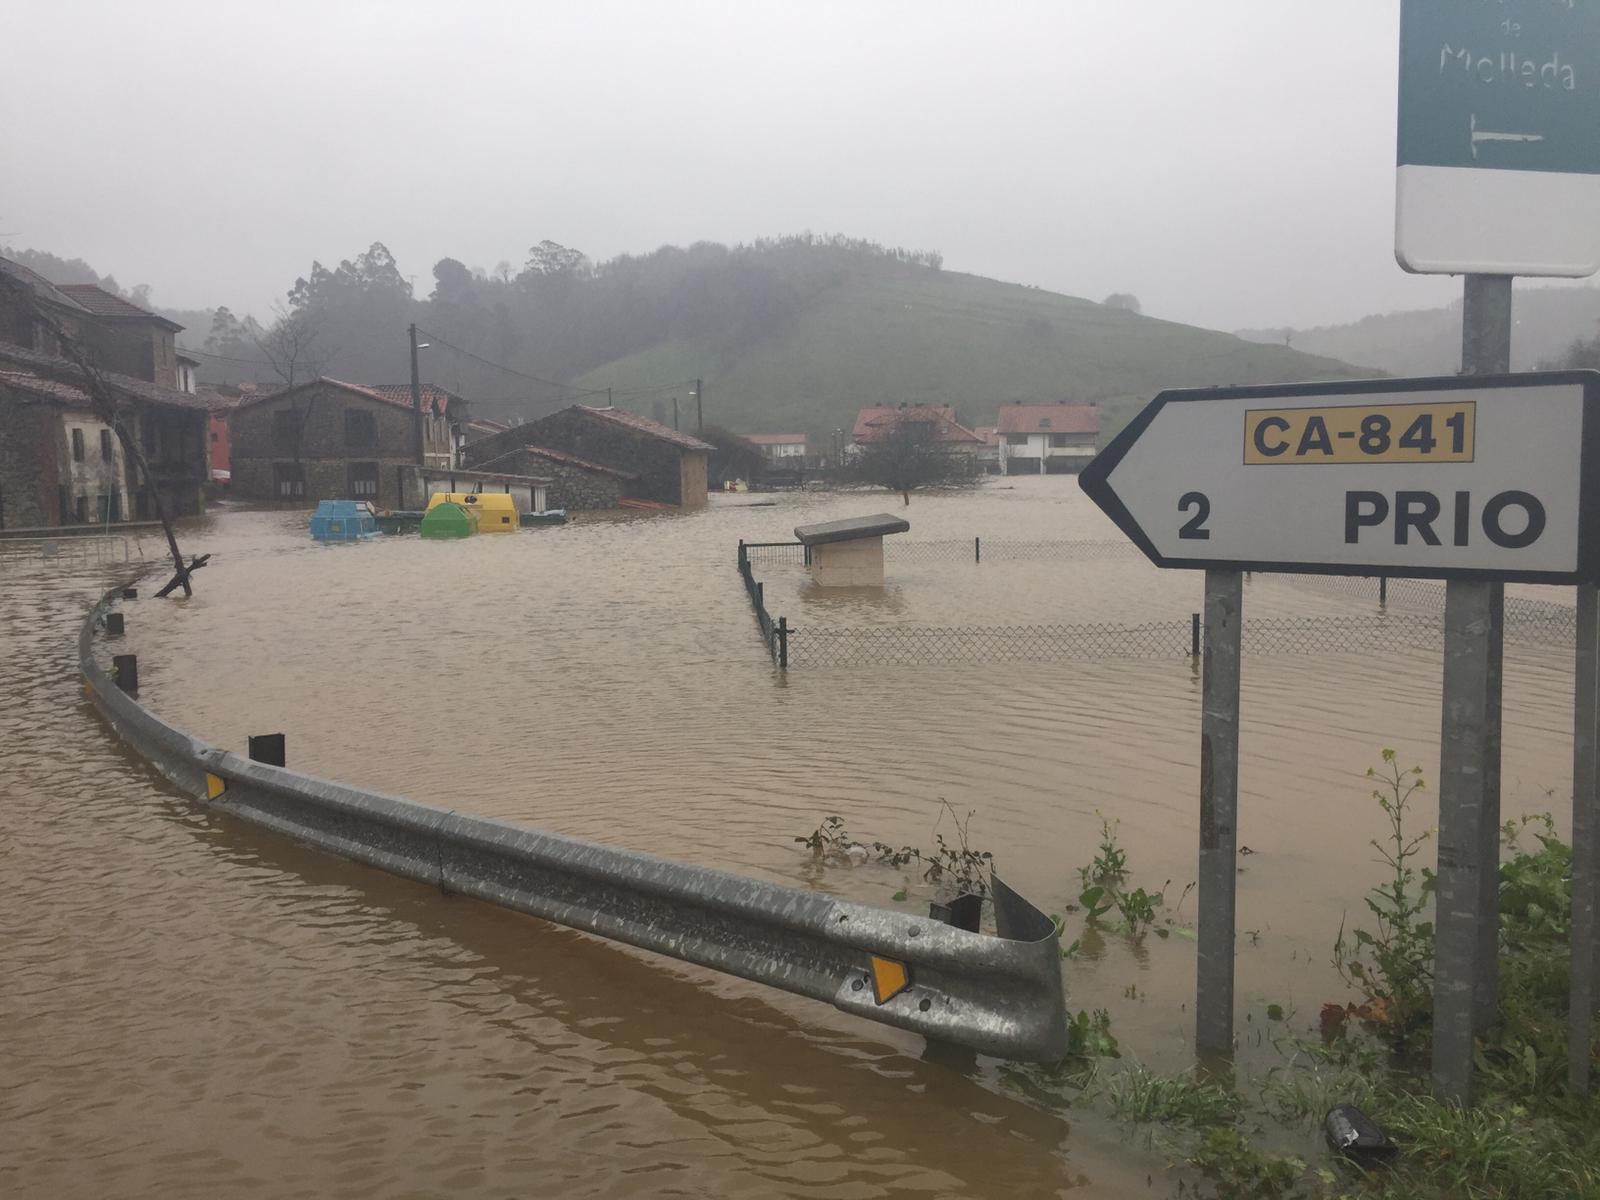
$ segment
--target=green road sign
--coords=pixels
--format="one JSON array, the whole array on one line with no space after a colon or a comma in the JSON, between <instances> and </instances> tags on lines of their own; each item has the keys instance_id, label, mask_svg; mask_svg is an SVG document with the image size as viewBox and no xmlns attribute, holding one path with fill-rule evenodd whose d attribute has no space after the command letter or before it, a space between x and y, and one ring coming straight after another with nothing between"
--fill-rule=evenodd
<instances>
[{"instance_id":1,"label":"green road sign","mask_svg":"<svg viewBox=\"0 0 1600 1200\"><path fill-rule=\"evenodd\" d=\"M1600 0L1402 0L1400 48L1398 164L1504 170L1600 174Z\"/></svg>"}]
</instances>

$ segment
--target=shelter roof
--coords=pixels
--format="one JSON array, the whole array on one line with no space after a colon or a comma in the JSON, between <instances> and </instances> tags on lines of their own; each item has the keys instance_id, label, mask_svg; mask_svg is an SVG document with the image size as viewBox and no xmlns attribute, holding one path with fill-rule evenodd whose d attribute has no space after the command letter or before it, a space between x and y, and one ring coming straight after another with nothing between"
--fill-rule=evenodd
<instances>
[{"instance_id":1,"label":"shelter roof","mask_svg":"<svg viewBox=\"0 0 1600 1200\"><path fill-rule=\"evenodd\" d=\"M881 536L908 531L910 527L906 519L887 514L872 515L794 527L795 536L804 544L809 546Z\"/></svg>"}]
</instances>

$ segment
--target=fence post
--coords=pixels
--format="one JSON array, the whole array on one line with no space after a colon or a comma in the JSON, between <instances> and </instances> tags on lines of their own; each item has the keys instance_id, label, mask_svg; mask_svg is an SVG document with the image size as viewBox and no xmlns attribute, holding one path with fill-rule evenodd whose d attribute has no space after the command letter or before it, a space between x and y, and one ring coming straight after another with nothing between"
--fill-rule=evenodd
<instances>
[{"instance_id":1,"label":"fence post","mask_svg":"<svg viewBox=\"0 0 1600 1200\"><path fill-rule=\"evenodd\" d=\"M1387 575L1380 575L1380 593L1379 598L1380 606L1386 606L1387 600Z\"/></svg>"},{"instance_id":2,"label":"fence post","mask_svg":"<svg viewBox=\"0 0 1600 1200\"><path fill-rule=\"evenodd\" d=\"M757 608L763 614L765 613L764 596L764 583L761 581L756 581L754 586L755 588L755 600Z\"/></svg>"},{"instance_id":3,"label":"fence post","mask_svg":"<svg viewBox=\"0 0 1600 1200\"><path fill-rule=\"evenodd\" d=\"M743 539L739 539L737 563L741 571L748 565L748 553Z\"/></svg>"},{"instance_id":4,"label":"fence post","mask_svg":"<svg viewBox=\"0 0 1600 1200\"><path fill-rule=\"evenodd\" d=\"M1195 611L1191 616L1191 658L1199 658L1201 651L1201 614Z\"/></svg>"},{"instance_id":5,"label":"fence post","mask_svg":"<svg viewBox=\"0 0 1600 1200\"><path fill-rule=\"evenodd\" d=\"M981 564L981 538L975 535L974 540L975 562Z\"/></svg>"},{"instance_id":6,"label":"fence post","mask_svg":"<svg viewBox=\"0 0 1600 1200\"><path fill-rule=\"evenodd\" d=\"M780 616L777 623L778 663L781 669L788 669L788 648L787 644L788 634L787 617Z\"/></svg>"}]
</instances>

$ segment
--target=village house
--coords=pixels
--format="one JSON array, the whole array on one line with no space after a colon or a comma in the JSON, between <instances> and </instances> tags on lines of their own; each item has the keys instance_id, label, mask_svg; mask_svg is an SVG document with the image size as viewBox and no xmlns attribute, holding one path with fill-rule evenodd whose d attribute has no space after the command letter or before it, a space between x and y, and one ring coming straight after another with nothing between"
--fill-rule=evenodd
<instances>
[{"instance_id":1,"label":"village house","mask_svg":"<svg viewBox=\"0 0 1600 1200\"><path fill-rule=\"evenodd\" d=\"M804 460L808 452L808 440L806 434L779 434L758 433L741 435L745 441L757 447L768 462L789 466L801 465L794 462L785 462L784 460Z\"/></svg>"},{"instance_id":2,"label":"village house","mask_svg":"<svg viewBox=\"0 0 1600 1200\"><path fill-rule=\"evenodd\" d=\"M851 452L859 452L859 448L884 439L903 423L928 427L930 440L949 453L962 455L976 459L983 443L979 436L958 422L953 406L901 404L897 406L877 406L864 408L859 411L852 434Z\"/></svg>"},{"instance_id":3,"label":"village house","mask_svg":"<svg viewBox=\"0 0 1600 1200\"><path fill-rule=\"evenodd\" d=\"M980 468L987 474L1002 474L1001 453L1001 440L996 426L976 426L973 432L978 436L982 443L977 453L977 458Z\"/></svg>"},{"instance_id":4,"label":"village house","mask_svg":"<svg viewBox=\"0 0 1600 1200\"><path fill-rule=\"evenodd\" d=\"M54 285L21 265L0 258L0 454L0 528L88 526L155 518L158 493L172 516L195 516L203 510L203 488L207 478L206 408L200 398L179 389L174 334L183 327L145 311L93 285ZM115 409L113 414L97 401L80 367L63 352L77 352L92 366ZM150 478L143 477L109 422L119 421L147 460Z\"/></svg>"},{"instance_id":5,"label":"village house","mask_svg":"<svg viewBox=\"0 0 1600 1200\"><path fill-rule=\"evenodd\" d=\"M1055 404L1007 404L1000 407L997 428L1000 439L1001 470L1003 474L1079 473L1095 455L1099 429L1099 411L1093 404L1071 404L1063 401Z\"/></svg>"},{"instance_id":6,"label":"village house","mask_svg":"<svg viewBox=\"0 0 1600 1200\"><path fill-rule=\"evenodd\" d=\"M417 468L415 420L410 385L359 385L321 377L302 384L269 393L243 396L228 416L232 494L246 499L310 505L324 499L367 500L379 508L404 508L407 491L404 467ZM459 396L431 384L421 388L425 468L448 469L456 465L451 424L464 418L464 403Z\"/></svg>"},{"instance_id":7,"label":"village house","mask_svg":"<svg viewBox=\"0 0 1600 1200\"><path fill-rule=\"evenodd\" d=\"M548 416L465 446L468 467L512 461L505 457L515 450L534 447L556 451L580 462L591 478L596 468L630 477L622 480L622 499L685 507L697 507L707 503L707 464L712 445L643 416L613 407L595 408L575 405ZM555 494L561 495L559 476Z\"/></svg>"},{"instance_id":8,"label":"village house","mask_svg":"<svg viewBox=\"0 0 1600 1200\"><path fill-rule=\"evenodd\" d=\"M639 480L637 475L541 446L525 445L515 447L496 457L476 464L478 469L542 476L549 480L547 495L550 506L570 511L616 509L627 495L628 488Z\"/></svg>"}]
</instances>

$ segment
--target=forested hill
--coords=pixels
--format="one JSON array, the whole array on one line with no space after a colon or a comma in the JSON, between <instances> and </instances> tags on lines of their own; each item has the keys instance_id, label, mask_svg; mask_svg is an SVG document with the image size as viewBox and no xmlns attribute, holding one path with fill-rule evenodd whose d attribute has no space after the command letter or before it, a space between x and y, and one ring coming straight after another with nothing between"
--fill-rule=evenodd
<instances>
[{"instance_id":1,"label":"forested hill","mask_svg":"<svg viewBox=\"0 0 1600 1200\"><path fill-rule=\"evenodd\" d=\"M968 424L991 423L1003 402L1100 401L1113 428L1139 403L1163 387L1336 378L1361 373L1344 363L1139 315L1133 296L1112 297L1104 304L944 270L938 253L890 248L855 239L806 234L733 247L703 243L591 263L581 252L547 241L533 246L520 270L506 263L484 272L447 257L436 263L425 299L381 242L331 268L315 262L287 293L287 303L269 325L224 307L207 314L183 314L181 343L203 355L202 380L281 382L322 374L364 382L398 382L408 377L407 325L420 326L422 378L466 395L483 416L534 418L578 399L615 403L667 420L675 397L685 414L692 410L694 380L704 380L704 420L742 432L806 432L820 448L864 406L913 402L952 404ZM37 269L94 274L87 264L42 255Z\"/></svg>"}]
</instances>

